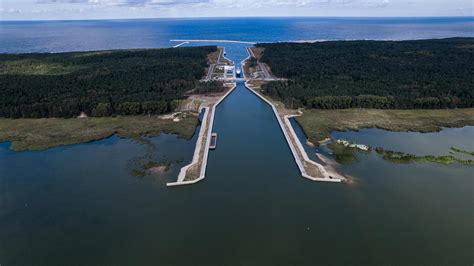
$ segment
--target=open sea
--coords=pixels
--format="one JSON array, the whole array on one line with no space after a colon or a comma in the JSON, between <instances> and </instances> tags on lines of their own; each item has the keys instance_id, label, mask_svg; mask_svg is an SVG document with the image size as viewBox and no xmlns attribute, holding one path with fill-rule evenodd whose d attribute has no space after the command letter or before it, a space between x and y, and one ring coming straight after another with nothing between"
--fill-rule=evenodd
<instances>
[{"instance_id":1,"label":"open sea","mask_svg":"<svg viewBox=\"0 0 474 266\"><path fill-rule=\"evenodd\" d=\"M311 40L345 40L360 39L383 40L399 40L456 37L474 37L474 17L448 17L446 18L224 18L202 19L162 19L118 20L62 21L32 21L10 22L0 21L0 53L56 52L134 48L145 48L168 47L174 45L170 40L175 39L209 39L265 42Z\"/></svg>"}]
</instances>

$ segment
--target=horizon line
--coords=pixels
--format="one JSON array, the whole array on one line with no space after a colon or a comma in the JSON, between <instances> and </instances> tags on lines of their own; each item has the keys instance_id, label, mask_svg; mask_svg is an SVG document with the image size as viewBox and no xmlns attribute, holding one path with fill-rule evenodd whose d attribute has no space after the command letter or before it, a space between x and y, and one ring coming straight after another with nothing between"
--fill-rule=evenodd
<instances>
[{"instance_id":1,"label":"horizon line","mask_svg":"<svg viewBox=\"0 0 474 266\"><path fill-rule=\"evenodd\" d=\"M194 17L164 17L124 18L95 18L73 19L0 19L0 22L22 22L45 21L100 21L123 20L163 20L180 19L184 20L186 19L190 20L197 19L227 19L250 18L319 18L350 19L417 19L440 18L460 18L473 19L474 21L474 16L221 16L198 16Z\"/></svg>"}]
</instances>

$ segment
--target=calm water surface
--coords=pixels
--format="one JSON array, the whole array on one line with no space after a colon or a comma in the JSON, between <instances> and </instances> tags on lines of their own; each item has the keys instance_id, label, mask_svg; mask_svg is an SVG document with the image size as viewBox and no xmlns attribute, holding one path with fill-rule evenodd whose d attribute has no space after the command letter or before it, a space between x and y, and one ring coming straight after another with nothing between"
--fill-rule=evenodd
<instances>
[{"instance_id":1,"label":"calm water surface","mask_svg":"<svg viewBox=\"0 0 474 266\"><path fill-rule=\"evenodd\" d=\"M471 265L474 234L472 226L473 215L472 206L473 185L472 167L456 165L416 164L399 165L383 161L378 154L361 155L356 163L341 166L341 171L357 177L357 184L351 186L336 184L313 183L300 176L270 107L240 84L217 109L214 131L219 134L217 150L210 152L206 180L196 185L171 189L164 186L166 182L175 178L180 167L191 160L195 139L188 141L167 134L151 139L154 146L150 155L150 146L115 137L93 143L61 147L39 152L12 152L8 143L0 144L0 264L5 265L307 265L323 264L354 265ZM159 160L176 162L166 176L137 178L130 175L130 163L144 156L150 156ZM460 148L470 148L474 133L469 128L465 130L446 129L450 137L458 139ZM245 50L237 45L226 45L228 57L238 62L247 56ZM385 142L400 144L405 136L385 138ZM429 137L423 145L439 145L439 138ZM359 134L346 132L347 136L359 140ZM312 157L317 149L306 147ZM304 141L301 129L296 129ZM378 138L378 133L367 139ZM46 47L39 42L37 48Z\"/></svg>"},{"instance_id":2,"label":"calm water surface","mask_svg":"<svg viewBox=\"0 0 474 266\"><path fill-rule=\"evenodd\" d=\"M445 166L426 164L399 165L385 162L376 154L367 155L357 163L340 167L343 172L359 177L358 184L352 186L333 184L314 183L301 178L270 108L241 85L218 107L214 131L219 134L218 148L210 153L206 179L197 185L172 189L164 187L168 178L153 177L138 178L130 176L127 164L145 152L146 146L128 140L115 138L87 144L57 148L42 152L11 152L5 143L0 148L0 257L5 265L39 264L52 265L76 264L83 265L133 265L149 263L164 265L311 265L323 263L370 265L390 264L417 264L468 265L472 260L472 168L458 165ZM191 160L193 142L165 135L155 139L157 156L174 160ZM180 165L172 169L175 176Z\"/></svg>"},{"instance_id":3,"label":"calm water surface","mask_svg":"<svg viewBox=\"0 0 474 266\"><path fill-rule=\"evenodd\" d=\"M363 129L357 132L350 131L344 132L333 132L332 137L336 139L346 139L356 143L368 145L372 147L381 147L387 150L397 151L419 155L447 155L451 147L463 147L463 150L474 151L474 142L472 138L474 135L474 126L467 126L462 128L445 128L440 132L429 133L407 132L394 132L378 129Z\"/></svg>"}]
</instances>

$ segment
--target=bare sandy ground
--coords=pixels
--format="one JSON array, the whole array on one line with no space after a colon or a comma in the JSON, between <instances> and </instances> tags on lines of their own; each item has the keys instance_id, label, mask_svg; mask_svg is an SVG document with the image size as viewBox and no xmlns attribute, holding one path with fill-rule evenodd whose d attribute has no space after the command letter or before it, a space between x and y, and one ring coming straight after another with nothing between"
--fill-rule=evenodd
<instances>
[{"instance_id":1,"label":"bare sandy ground","mask_svg":"<svg viewBox=\"0 0 474 266\"><path fill-rule=\"evenodd\" d=\"M355 177L346 175L342 175L337 169L340 165L334 160L319 153L316 153L317 157L323 162L324 162L325 166L324 166L329 175L336 178L339 178L350 184L355 183L356 179Z\"/></svg>"}]
</instances>

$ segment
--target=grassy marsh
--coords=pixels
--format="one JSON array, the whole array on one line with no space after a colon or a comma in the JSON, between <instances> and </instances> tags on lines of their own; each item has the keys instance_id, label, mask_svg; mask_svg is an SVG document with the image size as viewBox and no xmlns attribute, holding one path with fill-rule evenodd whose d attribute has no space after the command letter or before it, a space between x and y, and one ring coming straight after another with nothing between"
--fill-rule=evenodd
<instances>
[{"instance_id":1,"label":"grassy marsh","mask_svg":"<svg viewBox=\"0 0 474 266\"><path fill-rule=\"evenodd\" d=\"M0 118L0 141L12 141L11 149L16 151L35 150L43 150L61 145L76 144L88 142L105 138L115 134L121 137L132 138L138 138L143 135L156 136L162 133L173 133L183 138L189 139L193 136L198 120L197 115L193 114L186 114L181 117L179 122L173 122L173 120L164 120L157 117L137 116L104 117L100 118L74 119L47 118L41 119L10 119Z\"/></svg>"},{"instance_id":2,"label":"grassy marsh","mask_svg":"<svg viewBox=\"0 0 474 266\"><path fill-rule=\"evenodd\" d=\"M332 131L337 131L358 130L364 128L379 128L392 131L436 132L441 130L441 127L461 127L469 125L474 125L474 108L469 108L465 109L445 109L427 110L423 109L411 110L391 110L369 109L352 109L330 110L319 110L313 109L309 110L305 110L302 116L296 117L296 121L301 125L309 140L314 143L321 141L329 137Z\"/></svg>"}]
</instances>

